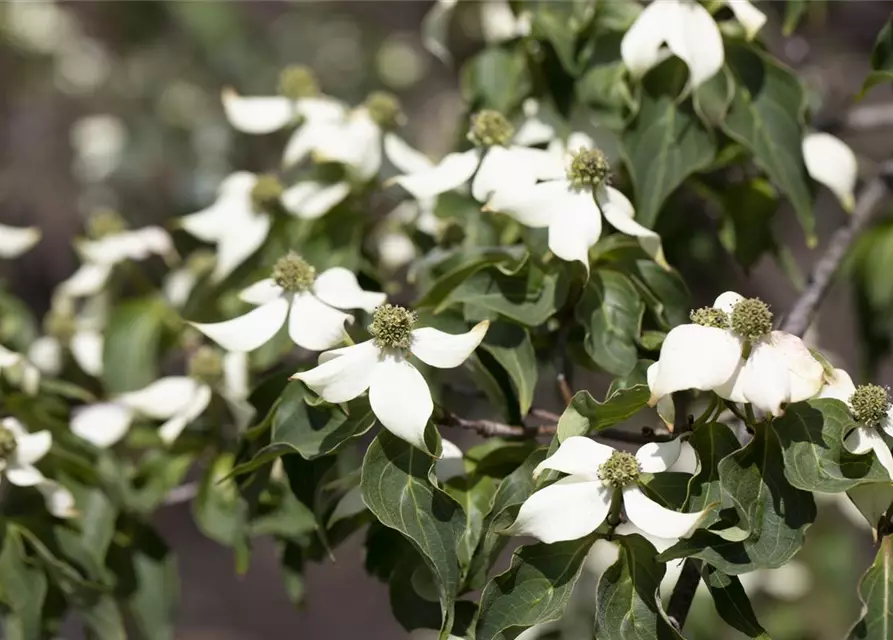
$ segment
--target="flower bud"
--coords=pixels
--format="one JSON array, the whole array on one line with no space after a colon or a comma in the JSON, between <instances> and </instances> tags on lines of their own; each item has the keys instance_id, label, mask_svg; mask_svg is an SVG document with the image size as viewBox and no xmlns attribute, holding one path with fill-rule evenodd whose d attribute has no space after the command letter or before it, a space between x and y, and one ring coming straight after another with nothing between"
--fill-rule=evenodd
<instances>
[{"instance_id":1,"label":"flower bud","mask_svg":"<svg viewBox=\"0 0 893 640\"><path fill-rule=\"evenodd\" d=\"M373 121L382 129L387 130L393 129L402 124L405 120L405 116L402 111L399 101L393 94L387 92L377 91L370 94L367 98L364 105Z\"/></svg>"},{"instance_id":2,"label":"flower bud","mask_svg":"<svg viewBox=\"0 0 893 640\"><path fill-rule=\"evenodd\" d=\"M315 75L311 69L303 65L291 65L282 70L279 79L279 93L284 97L295 100L317 96L320 92L318 82Z\"/></svg>"},{"instance_id":3,"label":"flower bud","mask_svg":"<svg viewBox=\"0 0 893 640\"><path fill-rule=\"evenodd\" d=\"M283 186L275 176L266 174L257 177L255 184L251 192L251 198L255 208L263 210L277 203L283 192Z\"/></svg>"},{"instance_id":4,"label":"flower bud","mask_svg":"<svg viewBox=\"0 0 893 640\"><path fill-rule=\"evenodd\" d=\"M890 397L886 389L878 385L872 384L858 386L850 398L849 403L852 408L854 418L860 423L871 426L879 425L886 417L891 405Z\"/></svg>"},{"instance_id":5,"label":"flower bud","mask_svg":"<svg viewBox=\"0 0 893 640\"><path fill-rule=\"evenodd\" d=\"M615 451L606 462L601 465L598 470L598 475L605 485L617 488L621 488L637 481L640 475L640 469L638 461L633 454L627 452Z\"/></svg>"},{"instance_id":6,"label":"flower bud","mask_svg":"<svg viewBox=\"0 0 893 640\"><path fill-rule=\"evenodd\" d=\"M378 347L405 350L410 348L412 341L412 331L417 320L417 314L401 306L386 303L375 309L372 322L368 329Z\"/></svg>"},{"instance_id":7,"label":"flower bud","mask_svg":"<svg viewBox=\"0 0 893 640\"><path fill-rule=\"evenodd\" d=\"M301 293L311 289L316 277L316 269L296 253L290 252L277 261L273 268L272 277L275 282L286 291L292 293Z\"/></svg>"},{"instance_id":8,"label":"flower bud","mask_svg":"<svg viewBox=\"0 0 893 640\"><path fill-rule=\"evenodd\" d=\"M603 152L597 148L591 149L580 148L573 156L567 175L568 179L578 186L588 186L597 187L610 179L610 167Z\"/></svg>"},{"instance_id":9,"label":"flower bud","mask_svg":"<svg viewBox=\"0 0 893 640\"><path fill-rule=\"evenodd\" d=\"M773 316L767 304L758 298L743 299L733 307L731 315L731 329L740 336L752 341L760 338L770 333L772 329Z\"/></svg>"},{"instance_id":10,"label":"flower bud","mask_svg":"<svg viewBox=\"0 0 893 640\"><path fill-rule=\"evenodd\" d=\"M514 128L502 114L497 111L487 109L474 114L471 119L471 127L467 138L477 146L487 147L497 145L506 146L514 134Z\"/></svg>"}]
</instances>

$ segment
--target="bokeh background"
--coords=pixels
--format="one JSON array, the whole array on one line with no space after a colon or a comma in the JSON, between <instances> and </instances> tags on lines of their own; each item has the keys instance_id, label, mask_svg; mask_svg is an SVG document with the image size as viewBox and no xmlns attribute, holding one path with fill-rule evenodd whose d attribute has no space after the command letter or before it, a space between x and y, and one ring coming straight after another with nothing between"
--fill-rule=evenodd
<instances>
[{"instance_id":1,"label":"bokeh background","mask_svg":"<svg viewBox=\"0 0 893 640\"><path fill-rule=\"evenodd\" d=\"M398 94L409 117L408 139L435 158L452 146L462 111L458 69L482 44L475 2L462 3L452 26L453 67L444 65L422 48L419 27L431 1L291 2L42 2L30 0L0 3L0 222L41 227L45 236L35 250L0 268L9 286L39 314L47 308L53 287L77 267L71 243L90 211L106 206L121 212L133 226L164 222L208 205L221 179L237 168L260 172L276 167L283 140L275 135L254 138L234 132L226 123L220 104L220 89L228 85L245 94L272 94L281 67L298 62L314 68L325 92L356 104L372 90L385 89ZM227 640L283 637L382 640L407 637L390 615L386 586L363 573L362 535L339 550L335 562L309 568L304 607L296 608L285 593L272 546L259 539L247 575L237 578L232 553L203 537L193 525L188 505L165 507L157 516L160 528L179 557L182 580L178 638ZM867 126L852 117L852 100L868 70L872 44L893 3L866 1L810 2L807 18L794 37L781 36L782 1L760 3L771 19L764 32L769 48L801 73L809 88L818 123L843 137L858 153L863 179L893 152L893 93L880 86L861 104L877 105L881 122ZM758 612L774 638L785 640L840 639L859 612L855 584L873 555L871 534L848 519L848 511L833 501L822 504L822 513L793 569L757 576L751 586ZM811 339L837 357L836 364L866 373L876 364L881 384L893 381L888 341L893 328L893 286L886 263L893 267L893 226L883 218L860 247L861 269L848 271L831 293ZM711 300L721 286L764 297L780 313L790 306L797 287L775 261L766 258L745 274L723 250L710 210L680 211L700 232L677 237L673 251L697 302ZM595 573L580 582L574 610L550 637L589 638ZM801 270L806 272L819 251L807 249L791 214L783 208L774 215L775 232ZM689 622L693 638L718 638L709 601L699 600ZM817 214L822 240L846 219L831 196L823 194ZM598 392L605 380L578 375L575 385Z\"/></svg>"}]
</instances>

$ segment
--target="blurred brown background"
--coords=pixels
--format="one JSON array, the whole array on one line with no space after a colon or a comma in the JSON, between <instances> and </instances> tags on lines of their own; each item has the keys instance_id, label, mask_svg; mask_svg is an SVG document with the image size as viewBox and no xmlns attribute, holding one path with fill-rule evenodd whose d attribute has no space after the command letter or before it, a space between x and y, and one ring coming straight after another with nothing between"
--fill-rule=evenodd
<instances>
[{"instance_id":1,"label":"blurred brown background","mask_svg":"<svg viewBox=\"0 0 893 640\"><path fill-rule=\"evenodd\" d=\"M409 140L435 157L448 149L462 108L455 68L448 68L422 49L418 27L431 2L350 2L7 2L0 5L0 222L41 227L45 236L35 250L0 268L0 274L38 313L46 309L53 286L76 268L76 258L70 244L91 209L113 206L134 225L165 221L208 205L221 178L236 169L262 171L277 166L282 137L249 137L234 132L226 124L219 101L220 88L229 84L246 94L272 94L280 68L291 63L306 63L318 72L324 92L359 103L370 90L385 88L399 95L410 118ZM157 523L180 559L182 601L178 636L185 639L336 638L392 639L406 637L390 614L386 587L363 573L361 538L339 549L337 563L309 568L306 607L295 611L284 592L272 547L259 540L247 576L236 578L231 552L204 538L192 523L188 506L162 509ZM823 119L842 120L867 71L872 44L893 3L880 1L812 2L808 21L793 38L781 38L778 16L783 3L760 3L772 16L764 34L774 52L803 73ZM838 638L859 609L853 586L871 555L870 539L854 530L832 507L828 521L818 523L806 554L814 586L791 604L770 598L759 602L768 627L785 630L777 638ZM852 304L846 283L839 283L825 304L818 328L819 345L840 357L838 364L856 369L858 351ZM723 282L767 299L778 312L789 307L794 290L773 262L765 260L749 275L738 272L727 257L716 255ZM846 128L839 134L856 149L864 176L893 151L893 117L887 114L887 127ZM480 46L476 11L459 11L452 33L457 65ZM807 250L792 214L777 215L778 233L805 269L819 252ZM823 192L817 214L822 239L846 218L830 195ZM696 272L687 274L697 302L714 298L717 278ZM878 87L865 102L893 108L890 88ZM575 385L597 392L605 381L579 375ZM882 382L893 382L893 364L885 360ZM542 389L546 405L555 403L553 388ZM710 218L699 221L710 234ZM709 632L709 616L701 626Z\"/></svg>"}]
</instances>

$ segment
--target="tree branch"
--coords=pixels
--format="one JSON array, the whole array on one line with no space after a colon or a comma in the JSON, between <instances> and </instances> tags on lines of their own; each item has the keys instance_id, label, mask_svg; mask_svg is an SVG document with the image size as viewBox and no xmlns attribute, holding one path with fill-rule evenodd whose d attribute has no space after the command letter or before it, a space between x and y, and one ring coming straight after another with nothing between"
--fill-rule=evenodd
<instances>
[{"instance_id":1,"label":"tree branch","mask_svg":"<svg viewBox=\"0 0 893 640\"><path fill-rule=\"evenodd\" d=\"M887 199L893 189L893 159L884 162L877 176L867 184L858 197L854 211L848 221L834 233L824 253L814 266L808 279L806 288L796 301L793 308L782 323L780 329L800 337L806 332L818 308L826 295L841 264L855 240L870 223L883 201Z\"/></svg>"}]
</instances>

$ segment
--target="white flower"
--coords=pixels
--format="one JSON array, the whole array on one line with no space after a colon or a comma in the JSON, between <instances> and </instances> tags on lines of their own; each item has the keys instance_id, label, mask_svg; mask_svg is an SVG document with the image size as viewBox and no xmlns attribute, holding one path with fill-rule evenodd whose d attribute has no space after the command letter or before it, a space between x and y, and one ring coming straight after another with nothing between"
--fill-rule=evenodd
<instances>
[{"instance_id":1,"label":"white flower","mask_svg":"<svg viewBox=\"0 0 893 640\"><path fill-rule=\"evenodd\" d=\"M71 517L74 513L74 501L69 491L57 483L46 479L34 465L48 453L52 444L52 435L47 429L30 434L16 418L8 417L0 421L0 471L11 484L21 487L36 487L44 495L48 510L56 517Z\"/></svg>"},{"instance_id":2,"label":"white flower","mask_svg":"<svg viewBox=\"0 0 893 640\"><path fill-rule=\"evenodd\" d=\"M0 224L0 258L14 258L24 253L34 246L41 239L41 231L35 227L28 227L22 228L9 226Z\"/></svg>"},{"instance_id":3,"label":"white flower","mask_svg":"<svg viewBox=\"0 0 893 640\"><path fill-rule=\"evenodd\" d=\"M420 201L460 187L473 178L471 185L472 196L479 202L485 202L495 194L512 192L534 184L539 179L550 177L555 171L555 163L550 153L544 150L527 147L517 143L512 126L502 115L495 111L485 110L473 115L469 137L477 146L469 151L449 153L436 165L424 170L415 170L407 174L396 177L391 182L398 184Z\"/></svg>"},{"instance_id":4,"label":"white flower","mask_svg":"<svg viewBox=\"0 0 893 640\"><path fill-rule=\"evenodd\" d=\"M575 133L569 139L567 149L560 141L550 145L551 170L545 171L545 163L540 165L540 177L549 177L546 181L535 184L524 179L515 184L496 191L483 209L505 213L526 226L534 228L548 228L548 246L555 255L566 261L580 261L589 269L588 251L598 241L602 230L602 216L617 230L638 239L644 251L662 266L666 266L659 235L634 221L635 211L631 202L621 192L607 184L609 169L606 159L585 134Z\"/></svg>"},{"instance_id":5,"label":"white flower","mask_svg":"<svg viewBox=\"0 0 893 640\"><path fill-rule=\"evenodd\" d=\"M0 372L14 385L19 387L28 395L35 395L39 389L40 377L40 370L24 356L0 345Z\"/></svg>"},{"instance_id":6,"label":"white flower","mask_svg":"<svg viewBox=\"0 0 893 640\"><path fill-rule=\"evenodd\" d=\"M27 358L43 373L50 376L58 376L62 369L64 349L69 349L75 361L83 371L94 377L101 375L103 368L103 335L97 331L89 329L76 331L66 342L62 342L58 337L49 335L39 337L30 345Z\"/></svg>"},{"instance_id":7,"label":"white flower","mask_svg":"<svg viewBox=\"0 0 893 640\"><path fill-rule=\"evenodd\" d=\"M423 376L408 359L410 353L426 364L438 368L455 368L466 360L481 342L490 323L480 322L468 333L452 335L430 327L415 329L415 314L403 308L386 304L376 310L370 330L374 338L361 343L320 354L318 367L297 373L291 378L300 380L330 403L346 402L369 390L369 401L373 412L384 427L400 438L425 451L424 432L434 408L429 388Z\"/></svg>"},{"instance_id":8,"label":"white flower","mask_svg":"<svg viewBox=\"0 0 893 640\"><path fill-rule=\"evenodd\" d=\"M644 493L638 484L640 473L656 473L669 470L679 459L683 444L678 438L670 441L643 445L634 456L582 436L572 436L563 442L555 453L535 468L534 477L549 469L568 474L564 478L536 492L523 503L515 521L505 532L514 535L530 535L546 543L578 539L595 531L608 517L615 492L621 491L623 507L629 522L651 536L673 540L689 536L705 518L710 509L686 514L671 510L655 502Z\"/></svg>"},{"instance_id":9,"label":"white flower","mask_svg":"<svg viewBox=\"0 0 893 640\"><path fill-rule=\"evenodd\" d=\"M625 65L634 77L640 77L672 54L684 61L690 70L689 86L695 88L713 76L722 68L724 61L724 51L721 33L715 21L708 11L694 0L656 0L647 6L624 36L621 45L621 54ZM727 4L744 27L748 38L754 37L766 20L765 15L745 0L728 0Z\"/></svg>"},{"instance_id":10,"label":"white flower","mask_svg":"<svg viewBox=\"0 0 893 640\"><path fill-rule=\"evenodd\" d=\"M385 300L385 294L361 289L353 273L342 267L333 267L316 276L315 269L295 254L289 254L278 261L273 271L273 277L264 279L245 289L239 295L243 301L260 306L242 316L218 323L191 323L200 331L229 351L253 351L272 339L287 321L289 334L294 343L306 349L319 351L330 348L342 341L345 335L344 323L353 321L352 316L338 309L362 309L371 311Z\"/></svg>"},{"instance_id":11,"label":"white flower","mask_svg":"<svg viewBox=\"0 0 893 640\"><path fill-rule=\"evenodd\" d=\"M281 96L241 96L233 88L225 88L222 93L222 102L226 116L232 126L239 131L250 134L268 134L296 123L301 123L296 127L295 138L301 131L305 134L320 124L343 119L347 111L346 105L337 100L324 96L307 97L294 100Z\"/></svg>"},{"instance_id":12,"label":"white flower","mask_svg":"<svg viewBox=\"0 0 893 640\"><path fill-rule=\"evenodd\" d=\"M833 135L819 132L809 134L803 139L802 152L808 173L812 178L832 191L847 212L852 212L855 205L854 191L857 179L858 167L856 156L849 146Z\"/></svg>"},{"instance_id":13,"label":"white flower","mask_svg":"<svg viewBox=\"0 0 893 640\"><path fill-rule=\"evenodd\" d=\"M461 449L452 442L442 437L442 455L435 463L435 475L441 483L445 483L452 478L464 475L464 457ZM351 489L341 498L330 516L327 526L331 527L337 521L354 516L367 510L362 498L361 488L358 486Z\"/></svg>"},{"instance_id":14,"label":"white flower","mask_svg":"<svg viewBox=\"0 0 893 640\"><path fill-rule=\"evenodd\" d=\"M122 394L111 401L77 408L73 413L71 428L75 434L98 447L105 448L112 446L125 436L134 420L138 417L163 421L158 433L163 442L169 444L176 440L185 427L203 413L210 403L213 393L212 384L197 377L171 376L162 378L139 390ZM217 358L215 375L223 377L223 397L244 395L244 373L239 370L245 363L243 354L227 354L223 363ZM234 358L230 366L226 362L227 358ZM210 376L206 370L200 373Z\"/></svg>"},{"instance_id":15,"label":"white flower","mask_svg":"<svg viewBox=\"0 0 893 640\"><path fill-rule=\"evenodd\" d=\"M303 219L315 219L323 215L345 199L351 188L346 182L327 184L312 181L300 182L284 190L273 176L260 176L247 172L236 172L224 179L219 189L217 198L213 204L204 209L180 219L180 225L190 234L203 241L217 245L217 261L211 276L214 281L220 281L231 273L261 247L268 236L271 226L271 216L263 210L267 204L280 202L287 213Z\"/></svg>"},{"instance_id":16,"label":"white flower","mask_svg":"<svg viewBox=\"0 0 893 640\"><path fill-rule=\"evenodd\" d=\"M649 381L652 405L673 392L689 389L715 392L721 397L734 402L751 403L759 411L778 416L783 414L783 405L808 399L817 394L824 380L823 369L799 337L771 329L772 315L765 303L757 299L745 299L735 292L725 292L717 298L713 307L699 310L692 315L695 323L681 325L670 331L662 345L656 373ZM747 358L742 357L748 344L750 349Z\"/></svg>"},{"instance_id":17,"label":"white flower","mask_svg":"<svg viewBox=\"0 0 893 640\"><path fill-rule=\"evenodd\" d=\"M481 13L481 30L485 42L491 44L510 40L529 33L531 26L531 18L529 12L523 12L516 16L507 0L490 0L478 3ZM458 0L437 0L425 16L422 23L422 44L433 55L448 64L451 58L447 45L450 19Z\"/></svg>"},{"instance_id":18,"label":"white flower","mask_svg":"<svg viewBox=\"0 0 893 640\"><path fill-rule=\"evenodd\" d=\"M859 425L846 436L844 443L847 449L856 454L863 454L873 450L879 461L893 478L893 456L883 437L877 432L878 427L893 438L893 409L890 405L886 390L876 385L864 385L859 387L859 394L848 373L841 369L835 369L833 374L818 394L818 398L833 398L845 403L853 413ZM872 401L876 401L877 407L870 406Z\"/></svg>"}]
</instances>

